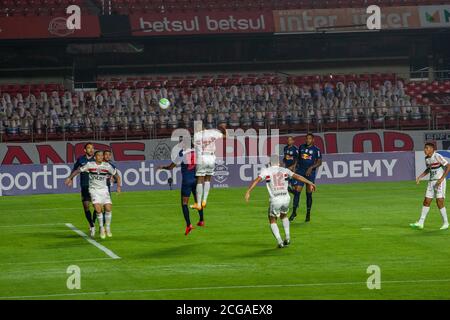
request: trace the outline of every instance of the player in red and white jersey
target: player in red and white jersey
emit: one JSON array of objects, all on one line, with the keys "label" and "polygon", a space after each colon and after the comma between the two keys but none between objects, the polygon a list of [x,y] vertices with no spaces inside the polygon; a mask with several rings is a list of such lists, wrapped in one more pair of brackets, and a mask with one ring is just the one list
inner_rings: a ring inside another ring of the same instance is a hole
[{"label": "player in red and white jersey", "polygon": [[202,130],[194,133],[194,148],[197,161],[196,166],[196,176],[197,178],[196,195],[197,202],[190,208],[201,210],[206,207],[208,197],[211,184],[211,178],[214,174],[216,158],[215,152],[216,150],[215,142],[220,139],[226,136],[226,125],[224,124],[219,125],[219,130],[213,129]]},{"label": "player in red and white jersey", "polygon": [[[108,163],[103,161],[103,151],[96,151],[94,155],[95,161],[93,162],[89,162],[85,165],[72,172],[70,176],[65,180],[66,185],[71,186],[74,177],[82,172],[87,172],[89,175],[89,191],[96,213],[100,228],[100,236],[103,240],[107,236],[112,238],[111,228],[110,228],[112,217],[112,203],[108,186],[108,181],[111,177],[115,178],[117,186],[117,192],[121,193],[121,180],[117,170]],[[105,224],[103,224],[103,208],[105,212]]]},{"label": "player in red and white jersey", "polygon": [[420,219],[417,222],[410,224],[411,227],[419,229],[423,229],[425,220],[430,209],[431,201],[435,198],[442,217],[443,223],[441,230],[446,230],[449,226],[447,214],[444,202],[446,191],[446,178],[450,171],[450,166],[447,160],[435,151],[435,146],[431,143],[426,143],[424,149],[426,166],[426,170],[416,179],[416,183],[419,184],[422,178],[429,174],[429,179],[423,205]]},{"label": "player in red and white jersey", "polygon": [[[312,191],[315,191],[316,187],[314,183],[284,167],[279,167],[279,158],[276,154],[271,157],[271,166],[267,168],[262,169],[259,175],[250,186],[245,195],[245,198],[248,203],[251,193],[258,183],[264,180],[270,197],[269,204],[268,216],[271,229],[274,236],[280,249],[290,244],[290,232],[289,227],[290,223],[287,215],[289,208],[290,200],[289,191],[288,193],[289,179],[291,178],[304,183],[310,185]],[[277,223],[277,218],[281,219],[285,233],[285,241],[282,240]]]}]

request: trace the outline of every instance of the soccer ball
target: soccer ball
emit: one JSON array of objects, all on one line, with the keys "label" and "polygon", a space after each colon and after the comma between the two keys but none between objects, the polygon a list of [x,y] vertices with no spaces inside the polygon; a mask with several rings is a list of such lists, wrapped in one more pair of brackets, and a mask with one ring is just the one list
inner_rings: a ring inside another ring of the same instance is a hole
[{"label": "soccer ball", "polygon": [[169,99],[163,98],[159,100],[159,105],[161,109],[165,109],[169,108],[170,104],[170,101],[168,100]]}]

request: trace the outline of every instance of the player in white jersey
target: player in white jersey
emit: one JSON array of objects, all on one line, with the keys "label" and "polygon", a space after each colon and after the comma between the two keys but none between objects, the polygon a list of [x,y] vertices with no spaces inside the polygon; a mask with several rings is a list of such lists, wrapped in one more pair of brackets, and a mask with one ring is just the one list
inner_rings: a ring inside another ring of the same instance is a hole
[{"label": "player in white jersey", "polygon": [[216,150],[215,142],[220,139],[226,136],[226,125],[224,124],[219,125],[219,130],[213,129],[202,130],[194,133],[194,145],[197,162],[196,167],[197,186],[196,187],[196,196],[197,202],[190,208],[201,210],[206,207],[208,197],[211,183],[210,184],[211,178],[214,174],[216,158],[215,152]]},{"label": "player in white jersey", "polygon": [[[315,191],[316,187],[314,183],[284,167],[279,167],[279,158],[276,154],[271,157],[271,166],[267,168],[262,169],[259,175],[250,186],[245,195],[245,198],[247,202],[249,201],[251,192],[260,181],[265,181],[270,198],[268,214],[269,221],[272,232],[278,244],[278,248],[282,248],[290,244],[290,239],[289,220],[287,216],[290,202],[290,198],[288,190],[289,180],[291,178],[304,183],[310,185],[311,191]],[[277,223],[277,218],[281,219],[285,233],[285,241],[282,240]]]},{"label": "player in white jersey", "polygon": [[446,190],[446,178],[450,171],[450,166],[447,160],[435,151],[435,146],[431,143],[426,143],[424,149],[426,166],[426,170],[416,179],[416,183],[419,184],[422,178],[429,174],[429,179],[425,197],[424,200],[420,219],[417,222],[410,224],[411,227],[419,229],[423,229],[425,220],[430,209],[431,201],[435,198],[442,217],[443,223],[441,230],[446,230],[449,226],[447,214],[444,202]]},{"label": "player in white jersey", "polygon": [[[96,151],[94,155],[95,161],[93,162],[89,162],[85,165],[72,172],[70,176],[65,180],[66,185],[71,186],[75,176],[82,172],[86,172],[89,173],[89,191],[96,213],[100,228],[100,236],[103,240],[107,236],[112,238],[111,228],[110,228],[112,217],[112,203],[108,186],[108,181],[111,177],[115,178],[117,186],[117,192],[121,193],[121,180],[116,169],[112,167],[109,163],[103,161],[103,151]],[[103,222],[103,208],[105,212],[105,225]]]}]

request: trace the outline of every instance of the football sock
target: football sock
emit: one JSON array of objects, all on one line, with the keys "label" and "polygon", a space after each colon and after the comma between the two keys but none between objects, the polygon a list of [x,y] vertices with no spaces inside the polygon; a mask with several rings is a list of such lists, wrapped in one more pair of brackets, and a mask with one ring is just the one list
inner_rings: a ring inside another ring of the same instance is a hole
[{"label": "football sock", "polygon": [[209,181],[205,181],[204,185],[203,200],[204,201],[206,202],[209,194],[210,187],[210,183]]},{"label": "football sock", "polygon": [[97,215],[95,211],[95,209],[93,213],[92,211],[92,219],[94,226],[97,218]]},{"label": "football sock", "polygon": [[285,233],[285,236],[287,240],[290,240],[290,223],[288,218],[286,217],[281,220],[282,222]]},{"label": "football sock", "polygon": [[112,216],[112,212],[107,212],[103,213],[104,217],[105,221],[104,219],[106,227],[108,227],[109,228],[111,224]]},{"label": "football sock", "polygon": [[199,219],[200,221],[204,221],[203,210],[199,210],[201,211],[198,211],[199,215]]},{"label": "football sock", "polygon": [[428,213],[430,209],[430,207],[423,206],[422,209],[421,216],[419,220],[419,224],[423,225],[427,216]]},{"label": "football sock", "polygon": [[295,216],[298,206],[299,206],[300,196],[301,193],[297,191],[294,190],[293,195],[294,193],[293,206],[293,213]]},{"label": "football sock", "polygon": [[97,212],[97,217],[99,224],[100,228],[104,228],[103,221],[103,216],[102,212],[98,213]]},{"label": "football sock", "polygon": [[277,223],[272,223],[270,224],[271,230],[272,232],[277,241],[278,245],[279,244],[283,242],[280,235],[279,229]]},{"label": "football sock", "polygon": [[440,209],[440,211],[442,218],[444,224],[448,224],[448,219],[446,209],[445,207],[444,207]]},{"label": "football sock", "polygon": [[201,203],[203,192],[203,184],[198,183],[196,187],[196,198],[197,203]]},{"label": "football sock", "polygon": [[86,210],[85,212],[85,216],[91,228],[94,227],[94,220],[93,222],[90,210]]},{"label": "football sock", "polygon": [[189,226],[191,224],[190,219],[188,205],[184,205],[183,203],[182,208],[182,209],[185,221],[186,221],[186,225]]},{"label": "football sock", "polygon": [[308,192],[306,194],[307,213],[309,215],[311,210],[312,204],[312,193]]}]

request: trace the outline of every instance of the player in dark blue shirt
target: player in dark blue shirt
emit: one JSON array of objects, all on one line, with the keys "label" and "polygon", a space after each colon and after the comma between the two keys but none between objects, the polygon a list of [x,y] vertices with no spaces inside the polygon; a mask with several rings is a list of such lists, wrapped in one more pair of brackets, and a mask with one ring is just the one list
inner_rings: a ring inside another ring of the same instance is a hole
[{"label": "player in dark blue shirt", "polygon": [[[178,165],[182,166],[181,167],[182,180],[181,193],[181,201],[182,209],[186,225],[185,235],[189,234],[193,228],[193,227],[190,221],[189,210],[188,206],[189,202],[190,195],[192,194],[196,203],[197,203],[196,194],[196,186],[197,182],[196,178],[195,151],[191,148],[187,149],[180,149],[177,157],[171,164],[167,166],[162,166],[158,169],[171,170]],[[198,211],[199,213],[199,221],[196,226],[204,226],[203,209]]]},{"label": "player in dark blue shirt", "polygon": [[287,144],[284,148],[284,153],[283,162],[286,168],[291,169],[289,170],[294,171],[297,160],[298,154],[298,148],[293,144],[295,143],[294,139],[292,136],[288,137]]},{"label": "player in dark blue shirt", "polygon": [[[89,172],[81,172],[80,175],[81,199],[83,206],[85,216],[89,224],[90,232],[91,235],[95,234],[95,219],[96,215],[95,213],[91,213],[90,209],[91,197],[89,191]],[[78,158],[73,167],[72,172],[73,172],[88,163],[88,162],[95,161],[94,156],[94,147],[92,143],[85,143],[84,149],[85,155]]]},{"label": "player in dark blue shirt", "polygon": [[[298,149],[295,145],[295,140],[291,135],[287,140],[287,144],[284,148],[283,153],[283,163],[285,167],[294,172],[295,170],[298,158]],[[294,179],[289,179],[289,190],[293,195],[293,215],[296,216],[296,211],[298,207],[299,202],[300,194],[295,187],[298,183],[298,181]]]},{"label": "player in dark blue shirt", "polygon": [[[306,137],[306,143],[299,146],[298,151],[298,156],[297,160],[295,173],[296,173],[306,178],[314,183],[316,176],[316,170],[322,163],[322,157],[320,149],[314,145],[314,137],[312,133],[308,133]],[[308,184],[306,194],[307,213],[306,215],[305,222],[309,222],[312,204],[312,191]],[[296,191],[300,194],[303,188],[304,183],[298,181],[295,186]],[[292,221],[296,218],[296,209],[295,206],[293,212],[288,220]]]}]

